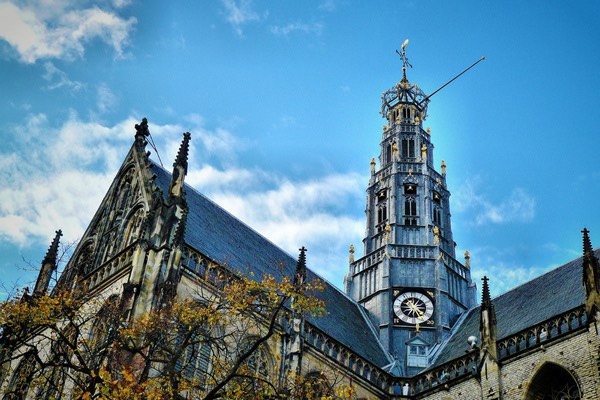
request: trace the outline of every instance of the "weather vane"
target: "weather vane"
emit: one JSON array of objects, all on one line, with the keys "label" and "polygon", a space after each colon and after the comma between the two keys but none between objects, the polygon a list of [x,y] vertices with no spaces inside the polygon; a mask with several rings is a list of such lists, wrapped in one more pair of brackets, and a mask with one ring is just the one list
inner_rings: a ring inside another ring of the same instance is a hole
[{"label": "weather vane", "polygon": [[412,66],[409,62],[407,57],[405,49],[409,42],[409,41],[410,40],[406,39],[401,46],[401,52],[397,50],[396,51],[403,63],[403,78],[406,79],[406,70],[407,66],[411,68],[412,68]]}]

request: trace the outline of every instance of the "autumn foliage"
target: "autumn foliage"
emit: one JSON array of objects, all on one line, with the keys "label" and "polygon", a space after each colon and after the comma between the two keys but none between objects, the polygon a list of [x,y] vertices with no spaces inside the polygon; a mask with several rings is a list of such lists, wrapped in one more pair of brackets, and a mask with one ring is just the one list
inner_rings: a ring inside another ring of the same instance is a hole
[{"label": "autumn foliage", "polygon": [[219,291],[205,286],[183,298],[176,297],[165,303],[153,305],[150,311],[136,316],[116,294],[101,300],[88,298],[80,293],[62,291],[46,296],[23,296],[0,303],[0,324],[2,328],[0,356],[4,395],[7,399],[33,398],[60,399],[68,392],[75,399],[253,399],[293,398],[312,399],[352,398],[354,390],[323,374],[315,376],[297,375],[286,369],[285,349],[281,338],[287,334],[290,316],[317,317],[325,312],[324,303],[314,295],[323,288],[319,281],[298,284],[287,278],[265,276],[261,279],[241,278],[230,279]]}]

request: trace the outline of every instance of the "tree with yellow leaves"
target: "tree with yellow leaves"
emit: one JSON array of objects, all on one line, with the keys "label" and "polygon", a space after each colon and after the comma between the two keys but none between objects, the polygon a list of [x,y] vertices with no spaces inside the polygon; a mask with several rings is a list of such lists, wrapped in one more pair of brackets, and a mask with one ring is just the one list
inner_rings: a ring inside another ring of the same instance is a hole
[{"label": "tree with yellow leaves", "polygon": [[314,294],[322,289],[322,283],[267,275],[261,278],[233,275],[223,278],[222,290],[200,289],[185,298],[175,297],[144,315],[133,318],[125,314],[123,300],[116,295],[100,301],[71,291],[57,291],[51,295],[25,295],[0,303],[0,323],[2,330],[0,345],[0,374],[6,399],[36,398],[49,400],[63,398],[67,392],[75,399],[266,399],[287,398],[310,399],[338,399],[354,397],[353,388],[329,381],[322,376],[302,377],[291,372],[286,359],[272,356],[271,349],[282,349],[282,339],[293,317],[318,316],[324,312],[324,304]]}]

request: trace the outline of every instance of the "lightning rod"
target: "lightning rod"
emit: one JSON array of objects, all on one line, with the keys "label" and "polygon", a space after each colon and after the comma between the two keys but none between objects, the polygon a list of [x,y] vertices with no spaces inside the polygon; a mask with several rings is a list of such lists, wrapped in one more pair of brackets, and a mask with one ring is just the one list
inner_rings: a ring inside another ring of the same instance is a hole
[{"label": "lightning rod", "polygon": [[480,62],[486,59],[486,58],[487,57],[483,56],[481,58],[462,71],[432,93],[424,98],[419,104],[420,104],[430,99],[431,97],[444,88],[458,78],[472,68]]}]

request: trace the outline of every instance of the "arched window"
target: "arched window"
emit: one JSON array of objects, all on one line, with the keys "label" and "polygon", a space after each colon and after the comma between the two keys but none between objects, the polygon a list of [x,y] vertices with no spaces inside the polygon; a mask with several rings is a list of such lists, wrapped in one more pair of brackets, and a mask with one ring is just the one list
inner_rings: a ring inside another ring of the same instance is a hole
[{"label": "arched window", "polygon": [[83,246],[79,253],[77,260],[77,265],[81,275],[86,275],[93,270],[94,261],[93,258],[93,243],[89,242]]},{"label": "arched window", "polygon": [[119,327],[121,317],[120,308],[120,297],[117,295],[112,295],[106,300],[101,308],[97,313],[89,334],[89,340],[91,352],[90,358],[97,362],[103,362],[107,355],[112,345],[116,331]]},{"label": "arched window", "polygon": [[8,387],[4,393],[4,399],[9,400],[17,400],[26,399],[28,394],[33,377],[36,372],[36,363],[33,354],[25,355],[19,363],[10,380]]},{"label": "arched window", "polygon": [[[182,349],[180,357],[176,361],[175,368],[180,372],[182,377],[188,380],[193,380],[197,383],[204,384],[210,364],[211,348],[210,344],[202,339],[206,337],[201,334],[193,336],[186,347]],[[179,344],[182,344],[182,338],[178,337]]]},{"label": "arched window", "polygon": [[206,273],[206,261],[202,258],[200,258],[195,270],[203,279]]},{"label": "arched window", "polygon": [[249,357],[247,361],[247,365],[251,373],[257,376],[268,377],[270,373],[271,368],[270,363],[270,357],[267,351],[263,348],[259,348]]},{"label": "arched window", "polygon": [[123,248],[129,245],[140,236],[140,228],[142,224],[144,216],[144,210],[140,207],[135,213],[135,214],[130,217],[125,230],[123,238]]},{"label": "arched window", "polygon": [[415,158],[415,140],[412,138],[409,139],[405,138],[401,140],[401,156],[404,158]]},{"label": "arched window", "polygon": [[436,206],[433,209],[433,223],[441,227],[442,225],[441,211],[440,207]]},{"label": "arched window", "polygon": [[577,383],[571,373],[559,365],[552,363],[545,363],[538,371],[535,375],[528,388],[526,395],[525,400],[577,400],[581,399],[581,394]]},{"label": "arched window", "polygon": [[377,224],[380,224],[387,220],[387,207],[385,203],[381,203],[383,204],[379,204],[377,210]]},{"label": "arched window", "polygon": [[406,196],[404,203],[404,225],[417,225],[417,205],[416,198],[412,196]]}]

